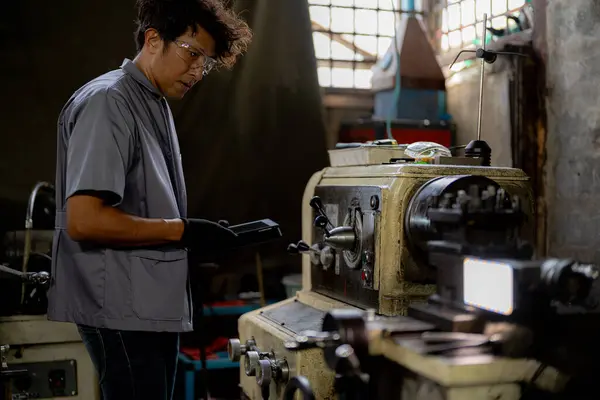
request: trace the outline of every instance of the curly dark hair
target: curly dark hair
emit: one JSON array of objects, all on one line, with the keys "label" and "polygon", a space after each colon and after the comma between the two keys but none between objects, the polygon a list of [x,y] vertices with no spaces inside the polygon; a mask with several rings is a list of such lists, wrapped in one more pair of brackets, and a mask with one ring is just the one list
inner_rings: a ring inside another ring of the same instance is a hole
[{"label": "curly dark hair", "polygon": [[215,57],[219,66],[229,69],[235,64],[237,57],[246,51],[252,39],[252,32],[246,22],[232,11],[222,0],[137,0],[138,17],[135,37],[138,53],[142,48],[145,41],[144,35],[146,30],[150,28],[156,29],[162,39],[167,44],[175,40],[190,28],[196,33],[198,24],[211,35],[215,42]]}]

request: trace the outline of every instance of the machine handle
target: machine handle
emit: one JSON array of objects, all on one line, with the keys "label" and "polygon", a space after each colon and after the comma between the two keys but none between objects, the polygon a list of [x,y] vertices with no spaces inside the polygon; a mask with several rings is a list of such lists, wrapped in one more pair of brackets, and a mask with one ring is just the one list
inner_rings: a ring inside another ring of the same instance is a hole
[{"label": "machine handle", "polygon": [[294,340],[285,342],[284,346],[289,351],[300,351],[308,349],[318,348],[322,349],[339,345],[340,338],[340,334],[336,332],[305,331],[296,336]]},{"label": "machine handle", "polygon": [[315,219],[314,222],[314,226],[318,228],[322,229],[326,237],[330,237],[330,232],[327,228],[327,226],[331,224],[326,216],[322,215],[318,215]]},{"label": "machine handle", "polygon": [[326,214],[323,205],[322,201],[319,196],[315,196],[313,197],[312,197],[309,203],[310,207],[314,209],[319,214],[316,218],[323,217],[323,229],[325,229],[325,231],[328,225],[333,230],[334,226],[329,219]]},{"label": "machine handle", "polygon": [[287,250],[287,252],[293,254],[308,253],[312,253],[318,256],[321,254],[321,251],[316,248],[309,246],[305,241],[301,240],[296,244],[292,243],[288,245]]},{"label": "machine handle", "polygon": [[302,376],[297,376],[290,379],[284,391],[283,400],[294,400],[295,393],[299,390],[302,394],[302,400],[315,400],[314,392],[311,387],[310,383],[306,377]]},{"label": "machine handle", "polygon": [[21,279],[25,282],[42,285],[46,285],[50,279],[50,274],[44,271],[38,272],[24,272],[13,269],[5,265],[0,264],[0,271],[11,275]]}]

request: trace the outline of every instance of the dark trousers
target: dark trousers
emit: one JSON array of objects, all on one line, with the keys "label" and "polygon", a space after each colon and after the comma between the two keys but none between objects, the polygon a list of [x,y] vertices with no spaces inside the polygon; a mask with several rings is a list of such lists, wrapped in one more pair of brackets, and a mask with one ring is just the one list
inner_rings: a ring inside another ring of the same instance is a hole
[{"label": "dark trousers", "polygon": [[142,332],[120,331],[79,325],[78,329],[98,374],[103,400],[172,400],[173,396],[179,346],[179,334],[167,332]]}]

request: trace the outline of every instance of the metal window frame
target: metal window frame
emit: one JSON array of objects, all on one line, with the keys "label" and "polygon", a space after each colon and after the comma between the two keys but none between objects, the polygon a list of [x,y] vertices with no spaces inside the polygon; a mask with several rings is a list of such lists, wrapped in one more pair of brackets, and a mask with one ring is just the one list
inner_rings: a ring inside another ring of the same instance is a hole
[{"label": "metal window frame", "polygon": [[[329,25],[331,28],[333,21],[332,8],[353,10],[353,23],[354,27],[353,32],[339,32],[328,29],[312,21],[312,31],[324,34],[330,39],[330,54],[331,52],[331,45],[335,42],[339,43],[358,54],[368,52],[356,45],[356,36],[375,38],[379,46],[380,38],[387,38],[393,41],[394,35],[385,35],[379,34],[380,29],[379,24],[379,12],[397,13],[397,18],[403,13],[408,13],[398,6],[395,10],[380,8],[379,4],[375,7],[351,6],[311,4],[309,0],[309,7],[322,7],[329,8]],[[358,70],[370,69],[377,61],[378,54],[374,54],[372,59],[358,60],[342,60],[331,57],[327,58],[321,58],[317,57],[317,66],[331,69],[336,68],[342,68],[351,69],[353,73]],[[356,32],[356,10],[367,10],[376,12],[378,17],[377,19],[376,34],[364,34]],[[360,91],[369,89],[356,88],[356,82],[354,77],[353,87],[336,87],[331,84],[327,86],[320,86],[326,89],[356,90]],[[353,35],[352,42],[344,38],[343,35]],[[424,15],[423,11],[414,12],[414,14]]]},{"label": "metal window frame", "polygon": [[[474,13],[475,21],[476,22],[464,25],[462,23],[462,7],[460,7],[460,23],[458,28],[450,29],[444,33],[443,28],[443,10],[447,11],[449,6],[458,5],[462,5],[466,0],[458,0],[451,3],[449,0],[441,0],[438,4],[436,11],[439,24],[435,32],[435,36],[437,37],[436,44],[438,54],[442,55],[452,52],[456,52],[471,45],[463,42],[462,36],[462,32],[465,28],[472,27],[478,28],[476,26],[484,21],[477,18],[477,0],[474,0]],[[520,9],[520,7],[515,9],[509,9],[509,0],[504,0],[504,9],[506,10],[499,14],[492,14],[492,2],[500,0],[487,0],[489,6],[488,19],[490,21],[499,17],[504,17],[506,20],[506,24],[508,27],[508,15]],[[461,32],[461,44],[456,47],[450,47],[446,50],[442,50],[442,40],[444,35],[448,36],[456,31]],[[481,39],[481,29],[475,29],[475,39]]]}]

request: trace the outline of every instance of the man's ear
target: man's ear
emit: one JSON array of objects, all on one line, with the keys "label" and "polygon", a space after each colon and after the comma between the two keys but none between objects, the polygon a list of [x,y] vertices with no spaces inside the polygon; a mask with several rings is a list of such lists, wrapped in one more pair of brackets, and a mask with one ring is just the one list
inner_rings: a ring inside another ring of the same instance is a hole
[{"label": "man's ear", "polygon": [[145,45],[148,51],[152,54],[158,53],[158,52],[162,51],[163,42],[158,32],[154,28],[150,28],[145,31]]}]

